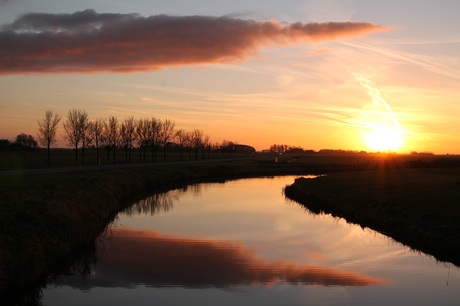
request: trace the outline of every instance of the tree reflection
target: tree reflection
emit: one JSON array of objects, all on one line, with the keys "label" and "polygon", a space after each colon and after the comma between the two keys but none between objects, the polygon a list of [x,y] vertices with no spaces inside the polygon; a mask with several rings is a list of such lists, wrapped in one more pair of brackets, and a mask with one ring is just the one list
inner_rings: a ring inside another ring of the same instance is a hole
[{"label": "tree reflection", "polygon": [[152,216],[158,214],[162,212],[167,212],[172,210],[174,201],[178,200],[179,195],[174,195],[169,192],[165,193],[155,194],[145,198],[139,201],[133,205],[125,209],[122,213],[128,216],[139,214],[151,215]]},{"label": "tree reflection", "polygon": [[196,197],[196,196],[200,196],[209,184],[196,184],[192,185],[189,185],[163,193],[154,194],[145,198],[141,200],[129,207],[125,209],[122,213],[128,216],[132,216],[138,214],[150,215],[151,216],[156,215],[160,213],[165,213],[170,211],[174,208],[174,203],[178,201],[181,196],[185,194],[191,194]]},{"label": "tree reflection", "polygon": [[[48,267],[49,271],[49,275],[40,283],[18,290],[9,291],[6,296],[1,296],[0,305],[31,306],[40,306],[44,305],[42,300],[43,298],[43,290],[55,286],[59,286],[68,284],[68,277],[74,275],[83,280],[90,279],[95,270],[96,265],[98,261],[97,251],[97,245],[102,245],[95,240],[94,243],[78,252],[76,252],[52,266]],[[109,232],[105,231],[98,240],[102,241],[106,239]]]}]

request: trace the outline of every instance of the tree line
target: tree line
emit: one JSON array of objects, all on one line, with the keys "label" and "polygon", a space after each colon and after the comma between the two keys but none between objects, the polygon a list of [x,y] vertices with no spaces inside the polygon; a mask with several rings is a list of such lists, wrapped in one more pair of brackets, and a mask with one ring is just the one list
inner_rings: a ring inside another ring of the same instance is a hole
[{"label": "tree line", "polygon": [[[219,152],[231,155],[240,151],[255,152],[254,148],[231,141],[224,141],[220,143],[212,143],[209,135],[198,129],[187,131],[183,129],[176,129],[175,122],[169,119],[161,119],[153,117],[136,119],[132,116],[121,120],[114,116],[90,120],[87,111],[79,109],[70,109],[63,121],[64,132],[63,137],[69,146],[73,147],[75,152],[75,164],[79,163],[79,152],[81,157],[81,164],[84,164],[85,150],[92,147],[96,152],[96,158],[99,163],[103,153],[106,157],[107,163],[116,163],[116,151],[124,151],[125,162],[131,162],[133,149],[137,149],[139,162],[147,162],[146,153],[150,152],[152,162],[157,161],[159,152],[163,153],[163,160],[167,160],[167,149],[174,147],[178,151],[180,160],[198,158],[199,154],[210,156],[213,153]],[[38,121],[38,143],[47,149],[47,164],[50,165],[50,154],[51,148],[56,142],[57,129],[62,119],[61,115],[51,110],[47,110],[44,118]]]},{"label": "tree line", "polygon": [[15,151],[24,150],[34,150],[38,147],[38,143],[37,142],[32,135],[23,133],[20,134],[15,137],[15,141],[11,142],[9,140],[5,139],[0,139],[0,150],[11,150]]}]

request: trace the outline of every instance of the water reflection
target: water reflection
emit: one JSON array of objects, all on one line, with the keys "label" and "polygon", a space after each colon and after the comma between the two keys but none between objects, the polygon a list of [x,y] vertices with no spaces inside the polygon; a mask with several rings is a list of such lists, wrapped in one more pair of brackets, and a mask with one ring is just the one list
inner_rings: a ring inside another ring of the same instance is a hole
[{"label": "water reflection", "polygon": [[163,193],[161,194],[155,194],[139,201],[133,205],[125,209],[122,213],[128,216],[139,214],[150,215],[152,216],[163,212],[165,213],[173,209],[173,202],[179,198],[179,194],[175,195],[172,193]]},{"label": "water reflection", "polygon": [[175,286],[195,288],[215,287],[219,288],[243,284],[252,284],[271,285],[282,282],[293,284],[313,285],[362,286],[384,284],[384,280],[349,271],[318,266],[301,265],[285,260],[272,261],[261,258],[252,250],[240,243],[227,241],[217,241],[170,236],[165,236],[155,232],[137,230],[125,228],[115,228],[103,243],[108,256],[100,258],[96,268],[94,277],[86,280],[72,280],[71,286],[81,289],[87,290],[93,287],[119,287],[132,288],[142,284],[155,287],[164,287]]},{"label": "water reflection", "polygon": [[174,202],[178,201],[181,196],[188,193],[194,196],[200,196],[209,184],[197,184],[186,186],[163,193],[154,194],[145,198],[141,200],[129,207],[124,210],[121,214],[126,214],[124,215],[130,216],[138,214],[150,215],[151,216],[161,213],[165,213],[173,209]]},{"label": "water reflection", "polygon": [[273,179],[257,179],[233,181],[223,184],[196,185],[149,197],[137,203],[120,215],[116,223],[98,243],[97,262],[88,261],[79,270],[85,277],[75,275],[62,277],[58,287],[45,289],[44,300],[46,305],[62,305],[64,300],[67,305],[126,305],[267,305],[344,304],[348,305],[431,304],[457,305],[460,298],[460,273],[436,264],[432,259],[411,252],[381,235],[324,215],[313,215],[301,206],[284,200],[281,187],[294,182],[293,176]]}]

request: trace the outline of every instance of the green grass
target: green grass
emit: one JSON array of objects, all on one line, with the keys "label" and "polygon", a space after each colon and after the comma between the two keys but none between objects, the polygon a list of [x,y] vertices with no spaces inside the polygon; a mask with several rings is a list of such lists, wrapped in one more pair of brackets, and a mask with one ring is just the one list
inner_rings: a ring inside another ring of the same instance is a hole
[{"label": "green grass", "polygon": [[315,213],[329,213],[365,227],[371,228],[384,233],[401,242],[414,248],[436,256],[439,260],[447,260],[460,266],[460,168],[430,168],[416,169],[400,168],[398,169],[383,169],[367,171],[334,173],[314,179],[299,179],[292,185],[286,187],[285,192],[288,197],[301,203]]}]

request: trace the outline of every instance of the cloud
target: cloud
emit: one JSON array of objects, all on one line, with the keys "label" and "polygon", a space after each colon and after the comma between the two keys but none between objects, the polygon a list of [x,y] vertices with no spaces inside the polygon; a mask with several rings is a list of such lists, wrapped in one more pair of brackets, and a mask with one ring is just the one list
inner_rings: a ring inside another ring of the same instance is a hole
[{"label": "cloud", "polygon": [[0,0],[0,6],[4,5],[10,2],[13,2],[15,0]]},{"label": "cloud", "polygon": [[21,16],[12,23],[2,26],[0,34],[0,74],[25,73],[74,72],[88,73],[100,71],[121,72],[147,71],[160,69],[166,66],[229,62],[244,59],[256,53],[260,47],[271,44],[288,45],[304,41],[333,40],[387,30],[388,27],[365,22],[294,23],[285,25],[275,21],[257,21],[223,17],[195,16],[172,16],[160,15],[145,17],[135,14],[96,13],[93,9],[68,14],[33,13]]},{"label": "cloud", "polygon": [[171,236],[164,236],[154,232],[119,228],[112,230],[112,235],[105,240],[103,250],[106,257],[102,256],[96,266],[96,277],[88,280],[73,279],[70,285],[82,289],[89,289],[93,287],[120,287],[131,288],[141,284],[157,287],[168,286],[177,286],[195,288],[215,287],[219,288],[244,284],[252,284],[271,285],[278,282],[308,285],[365,286],[382,284],[386,281],[353,272],[318,266],[301,266],[291,262],[282,260],[270,261],[259,258],[255,253],[238,243],[222,241],[201,240]]}]

